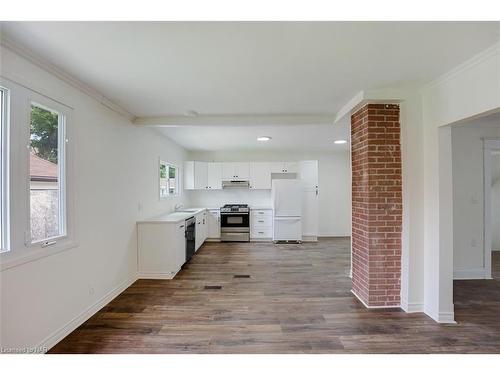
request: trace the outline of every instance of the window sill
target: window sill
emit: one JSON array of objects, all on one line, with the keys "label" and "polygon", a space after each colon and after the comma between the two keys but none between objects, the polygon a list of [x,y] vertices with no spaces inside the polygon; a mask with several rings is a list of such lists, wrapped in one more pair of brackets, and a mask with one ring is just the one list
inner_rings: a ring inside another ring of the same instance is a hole
[{"label": "window sill", "polygon": [[43,248],[40,246],[25,248],[17,250],[6,251],[0,254],[0,270],[2,271],[22,265],[43,258],[48,257],[73,248],[77,246],[76,242],[72,240],[66,240],[52,246]]}]

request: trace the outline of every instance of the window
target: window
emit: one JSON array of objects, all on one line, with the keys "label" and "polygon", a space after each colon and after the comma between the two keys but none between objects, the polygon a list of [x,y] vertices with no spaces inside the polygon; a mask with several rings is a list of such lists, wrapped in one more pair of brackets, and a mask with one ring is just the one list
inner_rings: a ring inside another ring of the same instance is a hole
[{"label": "window", "polygon": [[169,196],[175,196],[179,194],[179,175],[178,168],[176,166],[160,160],[159,165],[159,190],[160,200]]},{"label": "window", "polygon": [[8,148],[8,137],[8,91],[0,86],[0,191],[1,189],[0,198],[0,252],[7,251],[9,250],[9,215],[8,174],[9,157]]},{"label": "window", "polygon": [[61,113],[37,103],[31,103],[29,150],[29,168],[30,210],[29,231],[31,243],[44,242],[49,245],[49,240],[58,238],[66,235],[65,162],[65,147],[66,143],[65,130],[65,116]]}]

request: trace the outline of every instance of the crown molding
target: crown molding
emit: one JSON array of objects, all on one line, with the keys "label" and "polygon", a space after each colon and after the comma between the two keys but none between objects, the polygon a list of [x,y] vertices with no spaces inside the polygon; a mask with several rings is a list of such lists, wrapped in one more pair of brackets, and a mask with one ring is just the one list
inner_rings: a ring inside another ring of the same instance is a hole
[{"label": "crown molding", "polygon": [[255,114],[227,115],[222,114],[220,115],[179,116],[140,117],[135,118],[134,124],[138,126],[165,127],[196,126],[269,126],[292,125],[332,125],[336,116],[326,114],[322,115],[292,114],[270,115]]},{"label": "crown molding", "polygon": [[500,55],[500,41],[477,54],[445,73],[439,76],[435,79],[426,84],[421,88],[421,92],[427,91],[427,90],[451,80],[451,79],[467,70],[468,70],[483,62],[496,55]]},{"label": "crown molding", "polygon": [[30,50],[11,38],[2,33],[0,37],[0,44],[1,46],[26,59],[37,66],[50,73],[66,83],[92,98],[94,99],[107,108],[127,118],[132,122],[135,120],[136,116],[111,100],[94,88],[72,76],[62,69]]}]

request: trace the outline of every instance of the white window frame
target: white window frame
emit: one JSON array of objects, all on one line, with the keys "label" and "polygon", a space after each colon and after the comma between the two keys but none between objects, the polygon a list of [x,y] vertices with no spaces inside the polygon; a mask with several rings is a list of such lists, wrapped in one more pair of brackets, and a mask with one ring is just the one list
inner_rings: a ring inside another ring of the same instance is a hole
[{"label": "white window frame", "polygon": [[[31,236],[31,199],[30,195],[31,191],[30,182],[31,182],[29,173],[30,165],[28,165],[28,175],[27,173],[29,195],[28,208],[29,208],[28,217],[28,226],[26,234],[26,246],[36,245],[40,245],[44,247],[55,245],[58,241],[67,237],[67,207],[66,190],[67,186],[66,181],[66,147],[68,139],[66,137],[66,112],[60,110],[46,104],[47,100],[45,98],[42,103],[37,100],[31,101],[29,109],[30,113],[30,122],[32,106],[58,114],[58,174],[59,204],[59,213],[58,217],[59,221],[58,225],[60,234],[56,236],[46,238],[39,240],[33,240]],[[30,137],[28,140],[28,151],[31,139]],[[28,135],[31,137],[31,129]],[[28,163],[30,163],[29,156]]]},{"label": "white window frame", "polygon": [[[10,194],[10,251],[0,253],[0,269],[3,270],[11,268],[73,248],[78,246],[76,206],[76,197],[77,177],[74,166],[76,150],[73,134],[76,130],[72,120],[73,108],[62,102],[0,76],[0,86],[9,90],[10,150],[10,164],[17,167],[10,170],[9,182]],[[65,119],[66,143],[64,156],[66,165],[65,194],[66,208],[66,231],[65,236],[61,236],[47,243],[46,241],[31,243],[30,206],[30,189],[29,158],[31,106],[32,102],[48,108],[64,115]]]},{"label": "white window frame", "polygon": [[8,252],[10,249],[10,193],[10,182],[10,154],[9,150],[10,144],[10,131],[9,104],[10,92],[6,87],[0,86],[1,96],[1,113],[0,146],[0,151],[2,155],[2,162],[0,166],[0,178],[1,190],[3,193],[0,198],[0,221],[2,236],[0,243],[0,253]]},{"label": "white window frame", "polygon": [[[157,171],[158,169],[158,195],[160,200],[166,200],[170,198],[177,197],[181,196],[180,174],[180,168],[174,163],[169,162],[164,160],[160,157],[159,159],[158,166]],[[162,197],[161,192],[161,185],[160,187],[161,179],[161,174],[160,169],[162,164],[166,165],[167,171],[167,176],[168,174],[169,167],[171,167],[175,168],[176,172],[176,193],[174,194],[170,194],[167,187],[167,195]]]}]

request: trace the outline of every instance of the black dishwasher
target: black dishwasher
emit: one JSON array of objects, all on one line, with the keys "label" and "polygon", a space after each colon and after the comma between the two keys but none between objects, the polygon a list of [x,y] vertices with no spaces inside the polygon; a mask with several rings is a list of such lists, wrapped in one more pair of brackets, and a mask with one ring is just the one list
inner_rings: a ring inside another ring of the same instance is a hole
[{"label": "black dishwasher", "polygon": [[185,227],[186,249],[186,257],[185,261],[188,262],[194,254],[195,252],[195,237],[196,221],[194,217],[185,220]]}]

